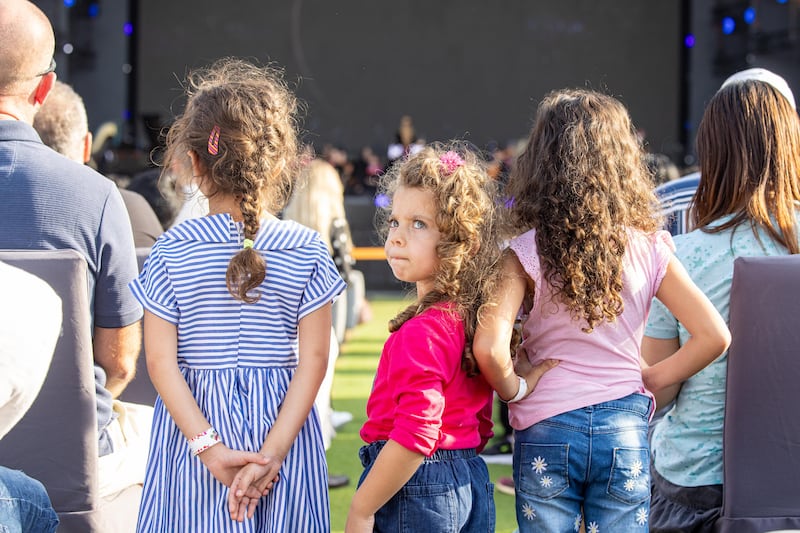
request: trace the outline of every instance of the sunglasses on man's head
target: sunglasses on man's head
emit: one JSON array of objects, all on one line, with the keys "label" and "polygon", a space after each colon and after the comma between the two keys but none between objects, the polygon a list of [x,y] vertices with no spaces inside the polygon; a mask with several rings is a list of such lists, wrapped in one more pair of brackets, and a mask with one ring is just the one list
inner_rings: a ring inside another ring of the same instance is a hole
[{"label": "sunglasses on man's head", "polygon": [[40,76],[44,76],[56,70],[56,62],[54,58],[51,58],[51,61],[49,67],[45,70],[37,75],[37,77]]}]

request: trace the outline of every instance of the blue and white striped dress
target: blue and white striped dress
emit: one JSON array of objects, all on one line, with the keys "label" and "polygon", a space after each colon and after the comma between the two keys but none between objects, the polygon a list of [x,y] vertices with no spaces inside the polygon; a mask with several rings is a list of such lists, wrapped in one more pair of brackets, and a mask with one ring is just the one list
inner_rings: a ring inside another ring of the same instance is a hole
[{"label": "blue and white striped dress", "polygon": [[[130,284],[131,290],[147,310],[178,326],[178,365],[204,415],[231,449],[258,451],[275,420],[298,362],[298,323],[301,318],[334,299],[346,287],[318,233],[291,221],[265,220],[253,244],[266,260],[266,278],[258,290],[261,299],[253,305],[234,299],[226,289],[225,274],[230,259],[241,247],[241,225],[224,214],[186,221],[162,235],[155,244],[138,278]],[[285,460],[273,490],[259,502],[254,517],[240,524],[231,520],[227,508],[228,488],[216,480],[197,457],[192,456],[186,441],[159,397],[156,402],[150,447],[137,532],[327,532],[330,528],[327,470],[323,441],[316,411],[312,411]]]}]

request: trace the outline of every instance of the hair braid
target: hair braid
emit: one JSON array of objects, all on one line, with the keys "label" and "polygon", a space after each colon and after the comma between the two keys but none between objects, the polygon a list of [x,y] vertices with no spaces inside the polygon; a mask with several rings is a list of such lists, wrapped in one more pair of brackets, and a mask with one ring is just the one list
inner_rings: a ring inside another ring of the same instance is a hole
[{"label": "hair braid", "polygon": [[[261,67],[239,59],[223,57],[208,68],[195,70],[188,77],[186,90],[188,99],[184,113],[175,121],[168,132],[164,168],[169,168],[185,158],[187,151],[193,152],[208,171],[202,179],[210,194],[230,195],[238,200],[244,223],[243,238],[253,242],[259,230],[261,218],[268,213],[277,214],[286,202],[294,184],[299,147],[296,118],[298,102],[283,80],[283,72],[270,66]],[[232,257],[226,273],[226,284],[232,297],[251,304],[258,300],[258,294],[248,295],[263,282],[266,274],[266,263],[261,253],[247,245]],[[218,151],[208,151],[209,132],[219,128]]]},{"label": "hair braid", "polygon": [[[239,299],[247,303],[255,303],[259,298],[258,294],[253,295],[247,294],[262,283],[266,275],[266,262],[259,252],[252,247],[245,247],[236,254],[230,261],[226,274],[226,283],[229,291]],[[243,218],[243,239],[254,240],[260,227],[259,213],[257,200],[252,194],[243,194],[240,204]]]}]

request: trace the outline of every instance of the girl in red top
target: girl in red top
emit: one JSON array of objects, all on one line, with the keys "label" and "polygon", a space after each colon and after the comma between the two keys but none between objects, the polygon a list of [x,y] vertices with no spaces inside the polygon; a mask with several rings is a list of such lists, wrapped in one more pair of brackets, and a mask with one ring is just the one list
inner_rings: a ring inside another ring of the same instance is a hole
[{"label": "girl in red top", "polygon": [[477,454],[491,437],[492,389],[479,373],[470,349],[480,307],[496,282],[499,251],[495,225],[495,187],[477,156],[467,151],[435,145],[397,163],[383,179],[382,187],[390,204],[384,227],[386,256],[396,278],[416,285],[417,300],[389,323],[390,336],[384,347],[367,407],[367,420],[360,433],[366,444],[359,452],[365,469],[350,508],[346,526],[346,533],[381,531],[432,531],[494,532],[495,524],[493,489],[485,463]]}]

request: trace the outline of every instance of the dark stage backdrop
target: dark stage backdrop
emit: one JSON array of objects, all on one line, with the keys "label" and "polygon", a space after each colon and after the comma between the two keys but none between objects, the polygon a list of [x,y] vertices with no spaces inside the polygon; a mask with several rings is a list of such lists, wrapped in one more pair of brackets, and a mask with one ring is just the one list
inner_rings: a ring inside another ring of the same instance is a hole
[{"label": "dark stage backdrop", "polygon": [[182,106],[179,85],[187,70],[228,54],[281,64],[307,106],[304,126],[308,140],[318,147],[329,142],[355,152],[367,144],[382,152],[394,136],[401,115],[412,115],[418,135],[428,140],[466,139],[483,148],[492,141],[504,143],[526,136],[537,104],[547,91],[568,86],[591,87],[617,96],[627,105],[637,126],[644,130],[652,150],[682,156],[681,1],[645,2],[638,0],[505,0],[498,2],[467,0],[423,0],[366,2],[318,0],[275,1],[247,0],[140,0],[138,4],[136,112],[168,121]]}]

